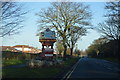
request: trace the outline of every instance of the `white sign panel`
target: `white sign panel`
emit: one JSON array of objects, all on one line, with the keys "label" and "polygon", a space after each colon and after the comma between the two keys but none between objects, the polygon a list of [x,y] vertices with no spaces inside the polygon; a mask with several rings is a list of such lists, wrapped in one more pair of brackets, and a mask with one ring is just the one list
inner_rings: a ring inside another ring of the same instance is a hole
[{"label": "white sign panel", "polygon": [[53,56],[53,54],[45,54],[45,56]]}]

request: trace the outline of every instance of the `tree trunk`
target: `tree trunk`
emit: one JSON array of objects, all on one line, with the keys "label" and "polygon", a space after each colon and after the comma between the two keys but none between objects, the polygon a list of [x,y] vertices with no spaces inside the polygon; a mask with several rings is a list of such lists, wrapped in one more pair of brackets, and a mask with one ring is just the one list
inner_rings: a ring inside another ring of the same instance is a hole
[{"label": "tree trunk", "polygon": [[70,48],[70,54],[72,58],[73,55],[73,48]]},{"label": "tree trunk", "polygon": [[66,55],[67,47],[64,43],[63,46],[64,44],[64,50],[63,59],[65,62],[66,58]]},{"label": "tree trunk", "polygon": [[116,51],[118,60],[120,61],[120,52],[119,49],[120,51],[120,46],[119,45],[120,39],[118,39],[117,42],[117,46]]}]

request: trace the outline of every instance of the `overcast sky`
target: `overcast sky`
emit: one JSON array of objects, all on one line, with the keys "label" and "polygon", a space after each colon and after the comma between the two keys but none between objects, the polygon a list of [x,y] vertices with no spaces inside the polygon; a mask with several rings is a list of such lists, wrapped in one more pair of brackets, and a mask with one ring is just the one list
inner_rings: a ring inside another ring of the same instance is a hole
[{"label": "overcast sky", "polygon": [[[39,47],[37,48],[41,49],[41,43],[39,42],[39,38],[40,37],[36,36],[38,26],[37,23],[38,16],[34,15],[37,13],[43,8],[46,8],[52,5],[48,2],[25,2],[22,4],[26,5],[24,6],[24,10],[32,10],[26,15],[24,24],[24,28],[21,29],[21,33],[17,35],[12,36],[3,38],[3,40],[2,45],[7,46],[22,45],[27,45],[35,47]],[[100,22],[104,21],[104,17],[103,16],[105,13],[105,8],[104,10],[105,2],[86,2],[83,4],[88,4],[90,5],[90,9],[92,12],[93,17],[92,15],[93,20],[92,18],[91,22],[93,26],[93,27],[97,27],[97,24]],[[93,30],[89,30],[87,36],[82,37],[78,42],[77,45],[78,45],[78,49],[83,50],[87,49],[87,48],[94,40],[99,38],[100,36],[100,35],[97,31]]]}]

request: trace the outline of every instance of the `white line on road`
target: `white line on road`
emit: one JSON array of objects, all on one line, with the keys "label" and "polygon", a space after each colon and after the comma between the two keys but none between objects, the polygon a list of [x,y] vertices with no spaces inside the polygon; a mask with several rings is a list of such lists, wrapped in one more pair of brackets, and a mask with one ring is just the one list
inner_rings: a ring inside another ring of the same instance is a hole
[{"label": "white line on road", "polygon": [[[81,59],[79,59],[79,60],[72,68],[67,75],[68,75],[66,79],[66,80],[70,78],[71,75],[77,66]],[[64,80],[65,78],[67,76],[64,76]]]}]

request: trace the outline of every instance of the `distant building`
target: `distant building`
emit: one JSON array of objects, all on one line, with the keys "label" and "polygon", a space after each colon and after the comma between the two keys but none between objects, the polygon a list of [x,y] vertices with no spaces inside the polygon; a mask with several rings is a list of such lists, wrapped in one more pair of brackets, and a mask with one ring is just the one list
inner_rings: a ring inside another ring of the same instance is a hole
[{"label": "distant building", "polygon": [[20,51],[11,46],[2,46],[2,51],[7,51],[16,52],[20,52]]},{"label": "distant building", "polygon": [[12,47],[14,47],[14,48],[25,53],[40,53],[43,52],[39,49],[37,49],[33,47],[26,45],[17,45]]},{"label": "distant building", "polygon": [[37,54],[35,53],[39,53],[43,52],[39,49],[37,49],[33,47],[26,45],[18,45],[14,46],[2,46],[2,51],[6,51],[17,52],[30,53]]}]

